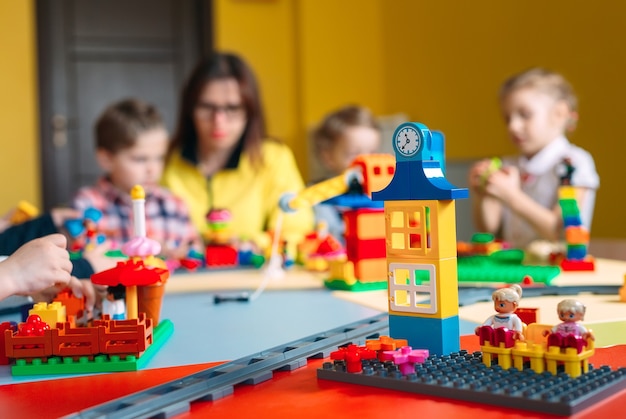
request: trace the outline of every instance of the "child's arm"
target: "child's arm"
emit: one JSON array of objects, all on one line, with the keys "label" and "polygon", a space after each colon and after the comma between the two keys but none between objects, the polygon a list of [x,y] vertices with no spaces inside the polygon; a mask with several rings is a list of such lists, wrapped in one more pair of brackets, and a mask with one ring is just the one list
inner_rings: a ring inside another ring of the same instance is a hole
[{"label": "child's arm", "polygon": [[520,176],[518,168],[512,167],[506,167],[490,175],[485,186],[485,193],[495,198],[508,207],[518,216],[530,224],[539,237],[552,241],[559,240],[562,221],[559,208],[546,208],[538,203],[521,189]]},{"label": "child's arm", "polygon": [[30,294],[58,284],[66,284],[70,282],[72,266],[66,248],[66,238],[58,233],[33,240],[21,247],[7,259],[0,263],[0,299],[15,294]]},{"label": "child's arm", "polygon": [[472,215],[475,228],[479,231],[494,234],[499,230],[501,224],[503,208],[500,201],[486,193],[486,187],[488,179],[492,171],[493,159],[485,159],[474,164],[470,169],[468,183],[471,195]]}]

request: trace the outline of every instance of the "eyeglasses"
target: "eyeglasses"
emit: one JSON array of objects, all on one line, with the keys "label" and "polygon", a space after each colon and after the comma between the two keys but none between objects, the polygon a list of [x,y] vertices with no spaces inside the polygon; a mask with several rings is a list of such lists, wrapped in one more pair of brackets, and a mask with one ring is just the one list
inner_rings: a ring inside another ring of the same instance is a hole
[{"label": "eyeglasses", "polygon": [[218,112],[222,112],[227,119],[236,119],[241,118],[244,114],[244,106],[241,104],[232,104],[221,106],[209,103],[198,103],[195,108],[196,115],[200,118],[209,120],[215,117]]}]

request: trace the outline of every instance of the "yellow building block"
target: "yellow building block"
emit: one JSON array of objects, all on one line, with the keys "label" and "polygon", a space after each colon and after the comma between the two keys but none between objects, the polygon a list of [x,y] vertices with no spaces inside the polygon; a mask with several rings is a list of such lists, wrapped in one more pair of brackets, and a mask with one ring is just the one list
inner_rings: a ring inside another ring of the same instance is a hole
[{"label": "yellow building block", "polygon": [[457,256],[456,231],[456,219],[455,200],[424,200],[422,201],[385,201],[386,244],[388,257],[410,259],[420,258],[443,259]]},{"label": "yellow building block", "polygon": [[523,342],[517,341],[511,352],[513,360],[513,366],[520,371],[524,369],[524,363],[528,360],[530,364],[530,368],[535,372],[539,374],[545,371],[545,361],[544,356],[546,348],[542,343]]},{"label": "yellow building block", "polygon": [[57,322],[64,322],[67,320],[66,307],[61,303],[56,301],[48,304],[44,302],[34,304],[32,309],[29,310],[29,315],[36,314],[40,316],[43,322],[47,323],[51,328],[56,328]]},{"label": "yellow building block", "polygon": [[330,260],[329,263],[329,277],[332,281],[332,279],[344,280],[348,285],[354,285],[356,282],[356,278],[354,272],[354,266],[353,262],[349,261],[337,260]]},{"label": "yellow building block", "polygon": [[550,346],[544,356],[546,361],[546,369],[551,373],[556,375],[558,365],[563,365],[566,373],[571,377],[575,378],[579,376],[583,373],[587,373],[589,369],[589,359],[595,352],[592,344],[588,348],[580,353],[577,353],[576,348],[561,348],[554,346]]},{"label": "yellow building block", "polygon": [[[402,258],[387,257],[387,266],[389,278],[389,313],[395,315],[444,319],[458,315],[458,286],[457,261],[456,257],[442,260],[425,258],[417,259],[413,261]],[[435,310],[415,310],[415,305],[419,305],[417,300],[429,300]],[[421,272],[426,275],[430,272],[434,273],[434,281],[416,283]],[[414,276],[415,280],[410,279]]]},{"label": "yellow building block", "polygon": [[511,368],[512,364],[512,348],[505,348],[503,343],[501,343],[500,346],[493,346],[489,344],[481,346],[483,362],[487,367],[491,367],[493,360],[497,358],[499,366],[503,369],[507,369]]},{"label": "yellow building block", "polygon": [[560,186],[558,190],[558,193],[559,199],[576,199],[577,197],[577,188],[573,186]]}]

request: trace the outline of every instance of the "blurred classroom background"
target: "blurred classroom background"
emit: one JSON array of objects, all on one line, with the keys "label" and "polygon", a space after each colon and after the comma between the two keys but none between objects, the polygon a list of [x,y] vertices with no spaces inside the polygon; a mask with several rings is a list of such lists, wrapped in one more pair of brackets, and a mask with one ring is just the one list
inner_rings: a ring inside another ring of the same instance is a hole
[{"label": "blurred classroom background", "polygon": [[[469,163],[478,158],[515,152],[508,141],[496,101],[499,85],[507,76],[532,66],[543,66],[564,74],[572,82],[580,101],[580,121],[570,140],[593,153],[601,178],[592,232],[593,241],[622,256],[616,245],[626,238],[626,223],[619,222],[622,213],[620,176],[621,122],[626,121],[625,44],[620,41],[626,37],[626,3],[607,0],[588,2],[580,0],[470,1],[445,0],[183,0],[106,0],[109,13],[118,10],[121,37],[124,23],[132,26],[133,20],[160,13],[171,18],[172,27],[153,27],[154,39],[122,39],[123,43],[154,42],[164,33],[181,29],[179,15],[188,13],[200,34],[189,57],[212,48],[234,51],[244,56],[258,73],[271,134],[291,145],[305,178],[312,179],[314,169],[306,139],[311,128],[328,111],[351,102],[368,106],[381,118],[402,115],[445,133],[448,177],[460,186],[466,186],[465,176]],[[66,0],[56,2],[0,0],[0,49],[3,53],[0,68],[0,141],[1,213],[23,198],[42,208],[58,204],[45,182],[65,183],[49,175],[45,163],[56,151],[49,148],[50,100],[39,93],[60,87],[44,77],[48,70],[40,68],[46,58],[41,34],[42,8],[46,18],[58,8],[63,9],[64,26],[48,28],[49,37],[98,43],[87,31],[95,25],[71,26],[88,5],[100,8],[102,1],[85,2]],[[472,232],[468,201],[458,203],[459,239],[468,239]],[[70,128],[91,145],[91,114],[83,120],[69,120]],[[85,66],[96,56],[69,49],[65,53]],[[162,104],[156,95],[168,121],[174,121],[176,103]],[[175,69],[171,89],[173,97],[185,74]],[[69,159],[82,159],[69,143]],[[178,45],[168,45],[176,58]],[[98,23],[98,15],[92,11],[91,17]]]}]

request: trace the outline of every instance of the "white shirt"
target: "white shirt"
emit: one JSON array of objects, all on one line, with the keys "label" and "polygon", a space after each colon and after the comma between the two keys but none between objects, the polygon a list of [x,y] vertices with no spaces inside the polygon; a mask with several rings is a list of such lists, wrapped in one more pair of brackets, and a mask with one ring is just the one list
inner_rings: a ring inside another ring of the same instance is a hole
[{"label": "white shirt", "polygon": [[[588,188],[584,201],[580,210],[582,224],[590,231],[595,203],[595,191],[599,186],[599,179],[593,158],[587,151],[570,143],[565,137],[559,137],[550,143],[530,159],[523,156],[509,157],[503,159],[503,166],[514,166],[518,168],[522,177],[522,190],[534,200],[546,208],[553,209],[558,203],[558,192],[561,174],[559,170],[564,158],[569,158],[574,169],[571,184],[576,187]],[[519,248],[524,248],[533,241],[539,239],[536,233],[528,223],[513,213],[510,208],[505,207],[503,212],[502,229],[502,238],[514,247]]]},{"label": "white shirt", "polygon": [[497,314],[491,316],[484,322],[483,326],[490,326],[495,329],[504,327],[510,330],[513,330],[521,333],[523,329],[523,324],[520,318],[515,314]]}]

